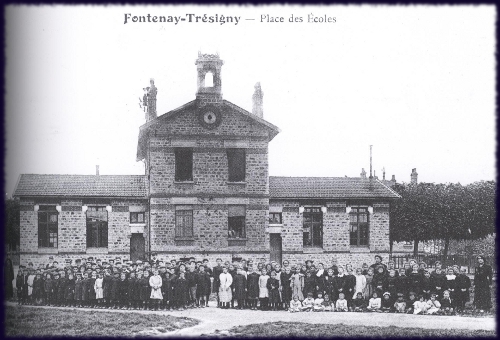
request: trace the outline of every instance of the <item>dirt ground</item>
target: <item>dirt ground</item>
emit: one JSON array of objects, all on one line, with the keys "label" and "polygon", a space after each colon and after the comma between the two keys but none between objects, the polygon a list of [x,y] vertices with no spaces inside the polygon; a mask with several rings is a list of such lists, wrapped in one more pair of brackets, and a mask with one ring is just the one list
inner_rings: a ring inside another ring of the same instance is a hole
[{"label": "dirt ground", "polygon": [[[198,325],[162,334],[160,336],[194,336],[207,335],[215,333],[223,334],[233,327],[237,326],[273,322],[302,322],[314,324],[336,324],[374,326],[386,327],[391,326],[433,329],[452,329],[485,330],[492,331],[496,330],[496,321],[494,316],[479,318],[452,316],[428,316],[397,314],[369,313],[343,313],[333,312],[310,313],[306,312],[298,313],[290,313],[283,311],[263,311],[220,309],[215,307],[215,302],[211,301],[208,308],[195,308],[182,311],[138,311],[116,310],[105,310],[87,309],[91,311],[102,311],[118,313],[138,313],[168,315],[197,319],[201,321]],[[160,335],[151,330],[148,335]],[[6,305],[17,305],[12,302],[7,302]],[[42,307],[46,308],[65,308],[63,307]]]}]

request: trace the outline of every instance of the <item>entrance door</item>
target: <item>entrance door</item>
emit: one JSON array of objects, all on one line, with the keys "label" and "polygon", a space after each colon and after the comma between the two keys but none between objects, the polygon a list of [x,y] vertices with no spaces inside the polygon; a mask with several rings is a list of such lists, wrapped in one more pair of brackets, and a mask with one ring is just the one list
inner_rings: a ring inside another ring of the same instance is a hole
[{"label": "entrance door", "polygon": [[281,265],[282,261],[282,238],[280,234],[275,233],[271,233],[270,236],[270,259],[271,261],[275,261]]},{"label": "entrance door", "polygon": [[145,241],[144,237],[142,233],[133,233],[130,242],[130,260],[136,262],[134,261],[141,260],[145,260]]}]

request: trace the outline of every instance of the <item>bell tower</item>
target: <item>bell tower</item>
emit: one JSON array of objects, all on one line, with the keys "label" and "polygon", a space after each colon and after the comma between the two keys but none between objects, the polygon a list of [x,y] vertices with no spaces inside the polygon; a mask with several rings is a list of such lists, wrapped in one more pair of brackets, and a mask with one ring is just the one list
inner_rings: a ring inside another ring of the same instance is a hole
[{"label": "bell tower", "polygon": [[220,58],[218,54],[203,54],[198,51],[198,59],[194,62],[197,67],[197,75],[198,73],[197,81],[198,87],[196,95],[196,99],[198,100],[198,105],[203,106],[209,104],[222,104],[221,79],[221,67],[224,63]]}]

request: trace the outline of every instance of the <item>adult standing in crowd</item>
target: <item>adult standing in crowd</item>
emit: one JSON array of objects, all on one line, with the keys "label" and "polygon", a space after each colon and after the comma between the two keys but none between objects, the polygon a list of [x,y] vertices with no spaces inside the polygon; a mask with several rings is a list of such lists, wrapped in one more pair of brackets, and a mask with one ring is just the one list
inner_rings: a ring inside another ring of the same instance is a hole
[{"label": "adult standing in crowd", "polygon": [[376,273],[378,272],[377,269],[379,266],[382,266],[384,270],[383,272],[384,274],[387,273],[387,267],[386,265],[382,263],[382,257],[379,255],[375,255],[375,263],[370,266],[370,267],[374,269],[374,273]]},{"label": "adult standing in crowd", "polygon": [[4,266],[4,275],[5,297],[6,300],[13,298],[13,289],[14,271],[12,261],[9,254],[7,252],[6,254],[6,258]]},{"label": "adult standing in crowd", "polygon": [[485,258],[480,254],[477,258],[477,262],[478,264],[475,269],[474,282],[474,302],[475,308],[480,310],[481,313],[488,310],[492,307],[491,298],[491,289],[493,272],[491,266],[485,263]]}]

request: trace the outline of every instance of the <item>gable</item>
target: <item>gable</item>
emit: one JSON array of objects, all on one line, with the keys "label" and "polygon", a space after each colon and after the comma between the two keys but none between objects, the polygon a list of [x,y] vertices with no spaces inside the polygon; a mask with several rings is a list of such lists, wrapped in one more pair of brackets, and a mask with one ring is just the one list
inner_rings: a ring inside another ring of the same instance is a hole
[{"label": "gable", "polygon": [[195,136],[248,137],[256,137],[270,141],[281,131],[276,126],[225,100],[222,105],[217,107],[218,115],[220,119],[220,123],[208,128],[202,123],[204,110],[197,105],[197,101],[192,101],[153,120],[145,124],[140,128],[137,152],[137,160],[141,160],[145,158],[147,138],[148,134],[152,133],[156,136]]}]

